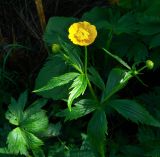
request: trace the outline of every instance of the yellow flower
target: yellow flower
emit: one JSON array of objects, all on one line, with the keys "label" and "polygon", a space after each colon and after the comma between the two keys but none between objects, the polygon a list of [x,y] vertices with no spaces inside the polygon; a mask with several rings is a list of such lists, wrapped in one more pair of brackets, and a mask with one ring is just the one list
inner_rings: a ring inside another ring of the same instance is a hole
[{"label": "yellow flower", "polygon": [[69,28],[69,33],[68,37],[74,44],[82,46],[87,46],[93,43],[94,42],[97,35],[97,31],[95,26],[90,24],[89,22],[83,21],[84,22],[73,23]]}]

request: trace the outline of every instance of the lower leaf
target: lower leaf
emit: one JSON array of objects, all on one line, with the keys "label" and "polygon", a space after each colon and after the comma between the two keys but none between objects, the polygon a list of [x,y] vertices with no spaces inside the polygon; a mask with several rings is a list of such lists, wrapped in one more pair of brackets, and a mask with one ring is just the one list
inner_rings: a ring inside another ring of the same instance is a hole
[{"label": "lower leaf", "polygon": [[96,111],[90,121],[88,125],[88,136],[90,144],[94,151],[96,156],[99,157],[105,157],[105,134],[107,134],[107,129],[108,129],[106,116],[105,111],[101,110],[97,111]]},{"label": "lower leaf", "polygon": [[113,108],[124,117],[127,119],[128,119],[136,123],[140,123],[154,126],[159,127],[160,127],[160,122],[158,121],[153,117],[152,117],[146,109],[136,102],[131,100],[125,99],[116,99],[118,100],[113,100],[109,102],[109,105]]}]

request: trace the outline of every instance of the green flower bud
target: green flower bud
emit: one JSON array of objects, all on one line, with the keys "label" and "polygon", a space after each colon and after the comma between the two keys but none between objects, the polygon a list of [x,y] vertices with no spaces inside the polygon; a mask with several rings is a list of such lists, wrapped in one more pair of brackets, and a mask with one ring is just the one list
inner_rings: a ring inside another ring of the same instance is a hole
[{"label": "green flower bud", "polygon": [[58,44],[52,44],[52,52],[55,53],[60,52],[61,48],[62,47]]},{"label": "green flower bud", "polygon": [[154,65],[154,62],[150,60],[147,60],[146,62],[146,66],[149,70],[153,69]]}]

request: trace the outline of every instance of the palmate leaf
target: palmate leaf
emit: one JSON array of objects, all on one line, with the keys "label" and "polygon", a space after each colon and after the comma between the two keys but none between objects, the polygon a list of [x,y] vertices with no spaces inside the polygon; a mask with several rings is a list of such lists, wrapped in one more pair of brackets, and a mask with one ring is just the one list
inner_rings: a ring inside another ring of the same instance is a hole
[{"label": "palmate leaf", "polygon": [[31,132],[32,133],[40,133],[46,129],[47,129],[48,125],[48,117],[46,116],[46,112],[42,110],[38,112],[36,112],[28,117],[24,120],[22,122],[20,126],[27,131]]},{"label": "palmate leaf", "polygon": [[13,98],[11,98],[11,103],[8,108],[10,109],[6,112],[5,116],[7,120],[8,119],[10,123],[14,125],[18,125],[20,121],[20,115],[18,114],[22,111],[19,111],[19,110],[16,104],[17,104],[16,100]]},{"label": "palmate leaf", "polygon": [[[36,101],[24,111],[25,103],[26,105],[27,98],[25,98],[22,100],[24,96],[26,97],[27,94],[22,93],[17,102],[14,98],[12,101],[10,106],[9,107],[9,111],[7,111],[6,116],[12,124],[17,125],[19,126],[14,129],[8,134],[7,141],[9,153],[14,154],[19,154],[28,155],[28,150],[30,149],[32,150],[37,149],[41,149],[39,148],[42,144],[43,146],[43,141],[37,137],[37,135],[47,129],[48,125],[48,118],[45,111],[40,108],[46,104],[47,100],[45,99],[41,99]],[[14,118],[17,118],[18,119],[17,122],[19,123],[13,123],[14,121],[12,120],[17,120]],[[20,121],[17,117],[18,117],[19,113],[21,113],[20,116]],[[15,105],[15,109],[14,107]]]},{"label": "palmate leaf", "polygon": [[93,148],[93,152],[94,151],[96,156],[105,157],[105,134],[107,134],[108,127],[107,125],[107,121],[105,111],[101,110],[99,110],[95,112],[93,116],[89,122],[87,132],[88,132],[88,136],[91,146]]},{"label": "palmate leaf", "polygon": [[22,129],[18,127],[16,128],[12,131],[9,134],[7,138],[8,148],[9,151],[14,154],[19,154],[19,153],[27,156],[28,155],[28,151],[27,151],[30,147],[30,149],[34,149],[39,148],[42,144],[43,146],[43,142],[33,134],[25,131]]},{"label": "palmate leaf", "polygon": [[23,110],[26,104],[27,100],[27,91],[26,91],[22,93],[19,98],[17,102],[14,98],[11,98],[11,102],[8,108],[9,109],[6,114],[6,118],[8,119],[10,123],[14,125],[18,125],[22,120],[22,115],[23,117],[22,113],[23,115]]},{"label": "palmate leaf", "polygon": [[20,124],[21,128],[22,128],[29,132],[34,133],[41,133],[41,132],[46,130],[48,126],[48,118],[46,114],[46,111],[45,111],[41,109],[47,102],[47,100],[45,99],[40,99],[36,101],[26,109],[23,113],[23,120]]},{"label": "palmate leaf", "polygon": [[39,99],[35,101],[29,106],[26,108],[24,113],[23,114],[23,119],[25,119],[29,117],[37,112],[41,111],[41,109],[45,104],[46,106],[46,104],[48,100],[43,98]]},{"label": "palmate leaf", "polygon": [[73,82],[70,88],[71,90],[69,94],[68,103],[68,107],[71,112],[71,106],[74,99],[75,99],[85,92],[87,85],[87,80],[85,75],[83,74],[82,74],[78,76]]},{"label": "palmate leaf", "polygon": [[18,153],[26,155],[28,154],[27,148],[28,150],[28,144],[26,140],[25,133],[18,127],[16,128],[10,132],[7,138],[8,147],[9,151],[15,154],[19,154]]},{"label": "palmate leaf", "polygon": [[19,99],[18,97],[17,105],[19,109],[19,110],[23,111],[25,106],[27,102],[28,97],[28,93],[29,92],[25,91],[20,95]]},{"label": "palmate leaf", "polygon": [[29,148],[33,150],[36,149],[41,148],[39,147],[43,145],[43,141],[41,140],[33,134],[29,132],[25,131],[25,135],[27,143]]},{"label": "palmate leaf", "polygon": [[129,71],[124,70],[119,68],[115,68],[110,72],[107,82],[106,87],[103,93],[101,100],[103,102],[110,98],[110,97],[121,89],[127,84],[128,80],[132,78],[131,72]]},{"label": "palmate leaf", "polygon": [[148,125],[151,125],[156,127],[160,127],[160,122],[158,121],[153,117],[152,117],[146,109],[136,102],[131,100],[125,99],[119,99],[115,100],[111,100],[109,103],[110,106],[114,109],[120,114],[127,119],[128,119],[136,123],[140,123]]},{"label": "palmate leaf", "polygon": [[73,79],[79,75],[79,73],[74,72],[70,72],[56,77],[54,77],[47,83],[48,84],[43,87],[39,89],[32,91],[35,92],[39,92],[53,89],[53,88],[64,85],[68,83],[73,80]]},{"label": "palmate leaf", "polygon": [[94,100],[88,99],[83,99],[79,101],[74,104],[76,106],[72,107],[72,110],[70,111],[67,109],[63,110],[60,112],[56,114],[56,116],[61,117],[65,117],[65,121],[70,120],[78,119],[79,118],[88,114],[92,112],[96,109],[96,102]]}]

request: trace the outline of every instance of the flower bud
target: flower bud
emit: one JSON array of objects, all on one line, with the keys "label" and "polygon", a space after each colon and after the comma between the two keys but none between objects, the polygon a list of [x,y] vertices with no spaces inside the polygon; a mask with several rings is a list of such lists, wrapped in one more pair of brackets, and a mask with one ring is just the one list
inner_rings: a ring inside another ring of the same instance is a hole
[{"label": "flower bud", "polygon": [[146,62],[146,66],[149,70],[153,69],[154,65],[154,62],[150,60],[147,60]]},{"label": "flower bud", "polygon": [[59,52],[61,50],[61,46],[58,44],[52,44],[52,52],[55,53]]}]

